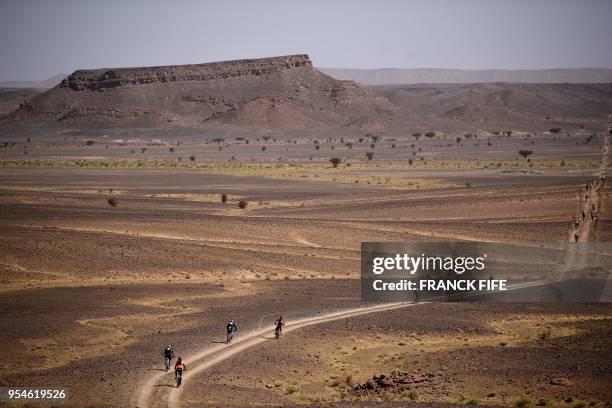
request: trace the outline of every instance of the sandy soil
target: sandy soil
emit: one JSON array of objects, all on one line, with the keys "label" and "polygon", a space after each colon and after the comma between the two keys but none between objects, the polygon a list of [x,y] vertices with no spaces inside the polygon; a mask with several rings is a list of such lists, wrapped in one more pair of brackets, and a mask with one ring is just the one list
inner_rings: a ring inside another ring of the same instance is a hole
[{"label": "sandy soil", "polygon": [[[225,322],[232,317],[238,321],[239,335],[264,329],[282,312],[288,322],[361,306],[359,295],[359,244],[364,241],[419,242],[445,240],[565,244],[583,184],[593,177],[599,147],[563,137],[556,142],[537,140],[532,168],[523,160],[519,167],[482,168],[474,164],[483,159],[518,161],[515,150],[527,141],[501,138],[489,146],[434,148],[435,140],[422,142],[423,150],[434,151],[439,164],[455,157],[462,165],[406,166],[413,149],[377,146],[372,163],[363,159],[368,146],[343,151],[342,156],[354,154],[355,168],[342,168],[343,176],[365,173],[366,177],[436,180],[426,188],[397,188],[392,183],[369,184],[325,177],[321,180],[262,172],[249,176],[233,168],[43,168],[31,163],[1,167],[0,176],[0,345],[7,351],[0,365],[0,385],[67,386],[72,394],[67,406],[136,406],[134,395],[161,371],[163,345],[173,343],[178,354],[188,357],[222,346]],[[476,399],[480,405],[511,406],[523,398],[535,405],[541,397],[558,406],[602,405],[610,401],[610,307],[605,304],[460,304],[426,304],[329,322],[292,330],[279,342],[266,340],[189,378],[176,401],[183,406],[199,406],[203,403],[245,406],[265,404],[384,405],[393,406],[415,398],[415,404],[462,405]],[[124,160],[136,155],[171,156],[167,146],[148,146],[146,153],[130,153],[147,143],[85,145],[51,138],[33,148],[24,141],[0,151],[2,161],[23,159],[23,151],[42,160],[71,160],[85,156]],[[262,152],[263,141],[222,150],[209,144],[178,147],[183,157],[197,153],[197,162],[256,157],[258,164],[273,162],[283,149],[280,138]],[[333,171],[325,160],[339,152],[327,145],[317,152],[307,137],[284,155],[303,161],[315,153],[318,164],[313,174]],[[601,209],[588,239],[610,241],[610,186],[601,188]],[[399,380],[378,393],[376,386],[366,393],[353,389],[380,374]],[[156,383],[151,403],[163,406],[172,388],[165,377]],[[581,165],[560,166],[562,160],[585,160]],[[368,167],[383,156],[390,164]],[[238,209],[238,200],[248,200],[246,209]],[[551,332],[543,340],[537,336],[549,327]],[[222,204],[220,194],[228,194],[228,202]],[[564,385],[550,384],[559,378]]]}]

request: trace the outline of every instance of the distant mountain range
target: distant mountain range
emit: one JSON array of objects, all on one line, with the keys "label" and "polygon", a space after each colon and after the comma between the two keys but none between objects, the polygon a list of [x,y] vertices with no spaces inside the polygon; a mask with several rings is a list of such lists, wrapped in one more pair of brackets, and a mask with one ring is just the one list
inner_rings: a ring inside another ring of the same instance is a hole
[{"label": "distant mountain range", "polygon": [[53,87],[60,83],[60,82],[69,75],[66,74],[57,74],[43,81],[10,81],[0,82],[0,88],[17,88],[40,89],[48,89]]},{"label": "distant mountain range", "polygon": [[[505,82],[510,83],[607,83],[612,82],[612,69],[604,68],[547,69],[537,70],[476,70],[421,68],[415,69],[388,68],[374,69],[325,68],[316,69],[338,80],[352,80],[367,85],[430,84],[456,84]],[[60,83],[69,74],[57,74],[43,81],[10,81],[0,82],[0,88],[14,88],[47,89],[52,88]]]},{"label": "distant mountain range", "polygon": [[318,68],[321,72],[340,80],[353,80],[365,85],[427,84],[452,83],[456,84],[477,83],[495,83],[499,82],[518,83],[605,83],[612,82],[612,69],[599,68],[554,69],[532,70],[474,70],[452,69],[399,69],[393,68],[377,69]]},{"label": "distant mountain range", "polygon": [[[21,126],[46,124],[67,128],[157,128],[182,127],[220,129],[309,130],[345,129],[364,131],[397,131],[434,129],[444,131],[489,129],[546,130],[556,126],[565,129],[599,129],[603,120],[612,110],[612,69],[568,69],[531,71],[403,70],[344,70],[316,69],[306,54],[200,64],[128,68],[110,68],[78,70],[67,76],[59,75],[42,82],[0,84],[0,114],[0,122],[9,132]],[[15,85],[26,86],[30,89],[14,89]]]}]

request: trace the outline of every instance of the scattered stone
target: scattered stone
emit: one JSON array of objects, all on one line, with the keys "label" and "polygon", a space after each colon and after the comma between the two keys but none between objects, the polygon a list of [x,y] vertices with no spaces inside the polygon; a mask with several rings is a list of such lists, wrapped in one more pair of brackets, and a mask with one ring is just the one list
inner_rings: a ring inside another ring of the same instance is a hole
[{"label": "scattered stone", "polygon": [[554,385],[565,386],[569,386],[573,384],[573,382],[567,378],[555,378],[550,381],[550,384]]}]

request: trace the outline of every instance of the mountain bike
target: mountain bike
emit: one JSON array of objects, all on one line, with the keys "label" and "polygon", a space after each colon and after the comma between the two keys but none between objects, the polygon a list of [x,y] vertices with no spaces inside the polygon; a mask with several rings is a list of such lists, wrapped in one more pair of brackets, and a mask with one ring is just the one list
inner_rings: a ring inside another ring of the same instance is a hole
[{"label": "mountain bike", "polygon": [[182,382],[182,369],[177,369],[176,372],[176,387],[179,388]]}]

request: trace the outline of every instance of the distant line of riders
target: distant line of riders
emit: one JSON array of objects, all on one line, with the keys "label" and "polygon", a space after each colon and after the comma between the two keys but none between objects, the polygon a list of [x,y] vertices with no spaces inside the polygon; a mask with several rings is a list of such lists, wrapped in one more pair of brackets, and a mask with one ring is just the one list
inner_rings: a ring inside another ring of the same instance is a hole
[{"label": "distant line of riders", "polygon": [[[174,367],[176,384],[177,388],[182,384],[182,373],[186,370],[186,366],[181,357],[178,357]],[[167,372],[170,368],[172,360],[174,357],[174,350],[172,345],[167,345],[164,350],[163,353],[165,365],[165,369]],[[227,333],[226,344],[230,344],[237,330],[237,326],[234,320],[230,320],[226,327]],[[278,319],[275,322],[275,330],[274,334],[276,339],[280,338],[282,334],[282,329],[285,324],[283,317],[279,315]]]}]

